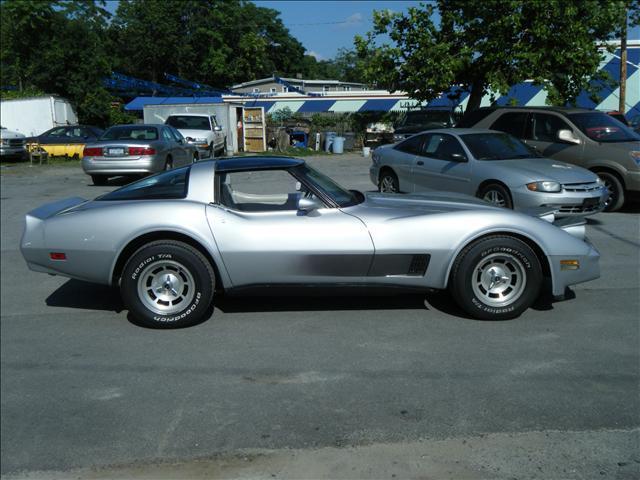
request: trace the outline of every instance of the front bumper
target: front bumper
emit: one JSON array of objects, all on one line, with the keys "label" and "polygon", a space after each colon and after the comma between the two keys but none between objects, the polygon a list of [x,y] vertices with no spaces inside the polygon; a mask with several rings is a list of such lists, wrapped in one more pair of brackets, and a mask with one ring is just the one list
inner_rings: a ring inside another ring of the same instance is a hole
[{"label": "front bumper", "polygon": [[599,188],[598,190],[579,192],[570,192],[564,191],[557,193],[534,192],[527,189],[525,185],[512,191],[515,208],[519,210],[538,207],[542,207],[555,210],[556,217],[564,217],[576,215],[581,216],[591,215],[600,212],[604,209],[604,205],[608,192],[605,187]]},{"label": "front bumper", "polygon": [[[559,256],[548,256],[552,272],[552,293],[555,297],[564,295],[566,287],[596,279],[600,277],[599,259],[600,255],[596,249],[586,241],[589,249],[586,255],[570,256],[565,255]],[[579,264],[579,268],[575,270],[563,270],[560,262],[567,259],[578,260]]]},{"label": "front bumper", "polygon": [[24,146],[16,146],[18,147],[10,146],[2,146],[0,149],[0,157],[16,157],[25,158],[28,156],[28,152]]},{"label": "front bumper", "polygon": [[82,167],[85,173],[92,175],[118,175],[141,174],[147,174],[159,172],[164,169],[164,160],[157,156],[140,156],[142,157],[128,158],[83,157],[82,162]]}]

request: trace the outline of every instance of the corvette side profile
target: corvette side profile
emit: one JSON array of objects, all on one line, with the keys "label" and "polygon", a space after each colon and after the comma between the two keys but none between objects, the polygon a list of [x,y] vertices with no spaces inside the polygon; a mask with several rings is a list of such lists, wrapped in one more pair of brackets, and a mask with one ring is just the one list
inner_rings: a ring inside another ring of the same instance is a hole
[{"label": "corvette side profile", "polygon": [[241,287],[265,285],[391,285],[412,288],[449,289],[456,302],[471,316],[481,319],[505,319],[519,316],[539,297],[544,277],[550,277],[553,295],[561,296],[567,286],[599,277],[599,253],[585,239],[583,221],[565,219],[553,224],[553,213],[539,212],[541,218],[498,208],[473,197],[439,192],[422,195],[402,195],[346,190],[299,159],[279,157],[248,157],[203,161],[148,177],[89,201],[77,197],[46,204],[28,213],[20,251],[31,270],[120,287],[124,304],[142,325],[161,328],[182,327],[200,323],[211,314],[217,292]]}]

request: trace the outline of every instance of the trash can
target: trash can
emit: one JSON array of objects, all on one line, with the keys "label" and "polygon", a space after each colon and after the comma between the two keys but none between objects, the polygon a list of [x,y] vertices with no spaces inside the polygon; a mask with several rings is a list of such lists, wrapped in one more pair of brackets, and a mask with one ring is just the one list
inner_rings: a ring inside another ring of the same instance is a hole
[{"label": "trash can", "polygon": [[325,141],[324,148],[325,152],[330,152],[333,141],[337,134],[336,132],[325,132]]},{"label": "trash can", "polygon": [[343,153],[345,137],[337,136],[335,137],[334,138],[332,148],[332,152],[337,154],[341,154]]},{"label": "trash can", "polygon": [[344,144],[344,151],[350,151],[354,149],[355,143],[355,133],[351,132],[345,132],[343,136],[345,137]]}]

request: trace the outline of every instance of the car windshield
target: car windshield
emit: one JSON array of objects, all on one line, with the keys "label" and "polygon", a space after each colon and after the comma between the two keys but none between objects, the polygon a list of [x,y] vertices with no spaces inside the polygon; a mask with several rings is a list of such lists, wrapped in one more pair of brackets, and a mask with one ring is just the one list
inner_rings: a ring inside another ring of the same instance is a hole
[{"label": "car windshield", "polygon": [[360,194],[345,189],[328,177],[305,164],[294,167],[292,171],[297,178],[312,185],[317,189],[325,193],[332,198],[339,207],[347,207],[363,202],[364,196]]},{"label": "car windshield", "polygon": [[501,160],[531,158],[538,156],[523,143],[511,135],[503,133],[474,133],[460,135],[460,137],[477,160]]},{"label": "car windshield", "polygon": [[211,130],[208,117],[204,116],[170,116],[165,123],[173,127],[178,129],[199,130]]},{"label": "car windshield", "polygon": [[187,166],[151,176],[125,186],[96,198],[96,200],[101,201],[132,200],[166,199],[176,199],[185,198],[187,193],[188,179],[191,166]]},{"label": "car windshield", "polygon": [[158,140],[158,132],[155,127],[141,126],[115,126],[108,129],[100,138],[100,140]]},{"label": "car windshield", "polygon": [[436,123],[442,125],[450,125],[451,123],[450,113],[447,111],[442,111],[435,110],[431,111],[418,111],[408,112],[401,122],[399,126],[422,126],[427,124]]},{"label": "car windshield", "polygon": [[589,112],[585,113],[568,114],[568,116],[573,122],[586,136],[595,141],[604,143],[627,142],[640,140],[640,137],[624,124],[611,116],[601,112]]}]

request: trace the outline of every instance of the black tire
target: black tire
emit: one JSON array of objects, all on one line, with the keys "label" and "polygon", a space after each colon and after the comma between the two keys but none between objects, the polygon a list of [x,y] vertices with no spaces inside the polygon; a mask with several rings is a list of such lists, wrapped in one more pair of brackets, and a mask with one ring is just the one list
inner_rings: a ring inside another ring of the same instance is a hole
[{"label": "black tire", "polygon": [[227,156],[227,140],[225,136],[224,140],[223,145],[220,150],[220,156],[225,157]]},{"label": "black tire", "polygon": [[383,170],[380,175],[378,185],[378,190],[383,193],[400,193],[399,181],[397,175],[393,171],[389,170]]},{"label": "black tire", "polygon": [[165,162],[164,171],[168,171],[172,169],[173,169],[173,161],[171,157],[167,157],[166,161]]},{"label": "black tire", "polygon": [[543,278],[541,265],[534,251],[524,241],[508,236],[494,235],[479,240],[464,248],[458,256],[453,266],[450,279],[450,289],[453,297],[460,307],[474,318],[492,320],[502,320],[517,317],[533,304],[539,295]]},{"label": "black tire", "polygon": [[215,152],[214,146],[213,143],[211,143],[208,150],[209,152],[209,158],[213,158],[212,159],[216,157]]},{"label": "black tire", "polygon": [[153,328],[178,328],[190,326],[202,322],[212,306],[215,283],[215,275],[212,265],[198,250],[185,243],[169,240],[158,240],[143,246],[132,255],[124,267],[120,285],[122,300],[138,324]]},{"label": "black tire", "polygon": [[103,175],[91,175],[91,177],[92,181],[95,186],[103,186],[107,184],[108,178],[107,176]]},{"label": "black tire", "polygon": [[602,180],[608,189],[610,194],[605,201],[605,205],[604,212],[613,212],[618,210],[623,206],[625,199],[625,194],[623,185],[620,179],[613,173],[602,171],[597,172],[597,174]]},{"label": "black tire", "polygon": [[509,209],[513,209],[513,201],[509,189],[499,184],[495,183],[484,186],[478,193],[478,197],[496,206]]},{"label": "black tire", "polygon": [[193,154],[192,163],[195,163],[199,161],[199,156],[197,152]]}]

